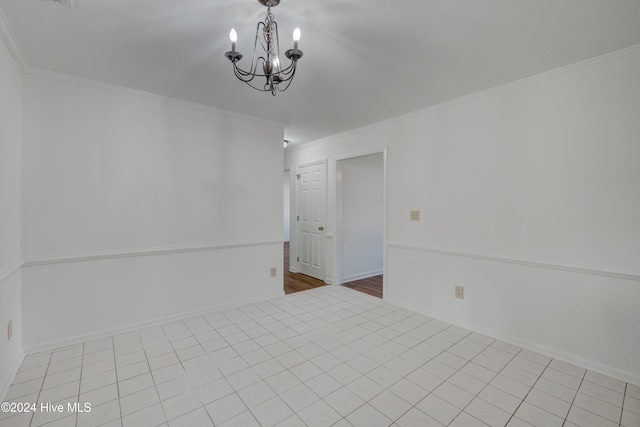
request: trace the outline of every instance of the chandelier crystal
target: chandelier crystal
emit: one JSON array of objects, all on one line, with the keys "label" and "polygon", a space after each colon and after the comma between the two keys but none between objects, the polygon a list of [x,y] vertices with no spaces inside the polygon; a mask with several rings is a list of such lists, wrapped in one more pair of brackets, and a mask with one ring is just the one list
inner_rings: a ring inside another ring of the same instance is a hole
[{"label": "chandelier crystal", "polygon": [[258,2],[267,7],[265,20],[257,24],[254,46],[254,52],[250,68],[245,71],[237,65],[244,55],[236,50],[237,34],[235,29],[231,29],[229,36],[231,41],[231,51],[225,52],[225,57],[232,62],[234,73],[237,78],[257,90],[271,93],[275,96],[278,91],[282,92],[289,87],[294,77],[298,60],[303,56],[303,52],[298,48],[300,37],[300,29],[296,28],[293,33],[294,42],[293,47],[285,52],[286,58],[290,60],[290,64],[284,69],[281,64],[278,31],[277,24],[271,9],[279,4],[281,0],[258,0]]}]

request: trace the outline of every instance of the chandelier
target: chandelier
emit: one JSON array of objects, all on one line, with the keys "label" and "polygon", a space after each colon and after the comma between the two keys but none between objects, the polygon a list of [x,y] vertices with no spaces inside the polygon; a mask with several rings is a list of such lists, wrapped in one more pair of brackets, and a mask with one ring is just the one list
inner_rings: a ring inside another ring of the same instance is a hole
[{"label": "chandelier", "polygon": [[245,71],[236,64],[242,59],[243,55],[236,51],[237,32],[232,28],[229,35],[231,42],[231,51],[225,52],[225,57],[232,62],[234,73],[237,78],[257,90],[271,93],[275,96],[277,91],[281,92],[287,89],[291,83],[295,74],[297,62],[303,55],[302,51],[298,49],[298,43],[300,39],[300,29],[296,28],[293,33],[294,42],[293,47],[285,52],[285,56],[291,61],[287,68],[282,68],[280,61],[280,55],[278,31],[277,24],[270,8],[279,5],[280,0],[259,0],[257,1],[268,8],[265,20],[257,24],[254,46],[254,53],[250,68]]}]

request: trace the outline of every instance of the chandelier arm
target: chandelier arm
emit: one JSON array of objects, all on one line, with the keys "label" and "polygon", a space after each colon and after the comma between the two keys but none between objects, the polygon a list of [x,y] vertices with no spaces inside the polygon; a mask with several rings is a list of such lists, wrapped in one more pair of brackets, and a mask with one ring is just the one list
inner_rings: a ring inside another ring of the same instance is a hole
[{"label": "chandelier arm", "polygon": [[[267,78],[269,75],[257,72],[259,65],[267,60],[263,56],[259,56],[251,70],[249,71],[244,70],[238,66],[235,62],[233,63],[234,73],[240,80],[246,81],[250,81],[257,77]],[[293,78],[297,66],[297,62],[292,61],[288,67],[282,70],[278,73],[274,73],[271,75],[278,75],[281,82],[287,81]]]},{"label": "chandelier arm", "polygon": [[[265,22],[258,22],[256,29],[256,33],[254,41],[254,45],[253,54],[251,65],[249,69],[255,76],[255,72],[257,69],[259,64],[259,60],[262,58],[264,62],[264,57],[260,56],[256,59],[257,48],[259,40],[259,35],[261,26],[265,28]],[[262,42],[260,39],[260,44],[264,50],[264,47]]]},{"label": "chandelier arm", "polygon": [[297,64],[293,61],[288,67],[281,71],[280,75],[283,80],[288,80],[294,76]]},{"label": "chandelier arm", "polygon": [[284,85],[281,89],[281,85],[279,84],[277,88],[279,92],[284,92],[291,84],[293,80],[291,79],[293,78],[289,78],[287,79],[282,81],[281,83],[284,83]]},{"label": "chandelier arm", "polygon": [[254,85],[248,82],[244,82],[250,87],[259,91],[266,92],[270,91],[269,89],[265,89],[265,88]]},{"label": "chandelier arm", "polygon": [[291,72],[292,69],[295,69],[294,64],[291,64],[286,68],[278,73],[266,74],[257,72],[259,64],[268,61],[262,56],[260,56],[251,71],[247,71],[242,69],[234,64],[234,71],[243,76],[252,76],[252,78],[257,77],[267,78],[271,75],[288,76]]},{"label": "chandelier arm", "polygon": [[248,76],[240,74],[239,70],[235,69],[237,70],[234,70],[234,74],[236,77],[238,79],[244,82],[247,82],[252,80],[252,78],[245,78]]},{"label": "chandelier arm", "polygon": [[234,73],[235,75],[239,80],[247,82],[253,80],[256,76],[255,74],[245,71],[236,66],[234,66]]},{"label": "chandelier arm", "polygon": [[265,43],[264,39],[259,37],[261,25],[263,27],[262,32],[264,35],[264,28],[268,27],[267,21],[263,22],[262,21],[257,24],[255,40],[254,41],[254,56],[257,49],[258,43],[259,43],[262,49],[266,52],[268,52],[268,48],[265,44]]},{"label": "chandelier arm", "polygon": [[292,80],[295,74],[295,65],[293,64],[291,65],[284,70],[287,72],[281,72],[279,75],[279,82],[281,83],[286,82]]},{"label": "chandelier arm", "polygon": [[[244,76],[261,77],[269,77],[269,75],[257,72],[258,66],[260,63],[259,61],[252,70],[248,71],[244,70],[238,66],[234,64],[234,70],[237,70],[239,74]],[[297,63],[292,61],[287,68],[283,69],[278,73],[272,73],[272,75],[280,75],[282,80],[288,80],[293,73],[294,75]],[[262,56],[257,59],[259,60],[266,61],[266,59]]]},{"label": "chandelier arm", "polygon": [[258,85],[257,82],[253,81],[253,78],[249,79],[243,79],[238,77],[239,80],[246,84],[254,89],[261,91],[269,91],[269,89],[265,89],[264,87]]},{"label": "chandelier arm", "polygon": [[[254,74],[249,73],[240,69],[236,69],[237,72],[235,74],[237,78],[248,85],[254,89],[264,92],[273,92],[272,88],[268,83],[262,86],[259,86],[253,81],[255,77],[265,77],[264,75]],[[245,74],[239,74],[243,72]],[[249,77],[251,78],[246,78]]]}]

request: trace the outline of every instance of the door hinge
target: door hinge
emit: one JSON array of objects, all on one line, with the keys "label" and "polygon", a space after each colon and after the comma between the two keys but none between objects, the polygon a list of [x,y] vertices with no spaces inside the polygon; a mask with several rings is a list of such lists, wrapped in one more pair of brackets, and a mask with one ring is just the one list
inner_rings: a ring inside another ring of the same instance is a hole
[{"label": "door hinge", "polygon": [[296,259],[297,262],[301,261],[300,260],[299,255]]},{"label": "door hinge", "polygon": [[301,176],[301,174],[299,173],[297,174],[296,175],[296,179],[299,180],[300,180]]},{"label": "door hinge", "polygon": [[299,214],[297,217],[297,221],[299,221]]}]

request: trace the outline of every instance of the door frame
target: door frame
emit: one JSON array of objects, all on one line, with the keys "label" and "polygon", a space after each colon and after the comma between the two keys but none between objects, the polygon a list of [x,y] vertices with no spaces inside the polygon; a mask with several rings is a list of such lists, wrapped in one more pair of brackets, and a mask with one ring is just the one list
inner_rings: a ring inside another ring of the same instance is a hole
[{"label": "door frame", "polygon": [[[289,224],[288,222],[289,228],[288,232],[289,238],[289,243],[291,240],[291,232],[292,224],[291,220],[293,216],[292,213],[292,205],[291,207],[292,199],[292,191],[291,187],[292,179],[292,174],[291,169],[287,167],[284,169],[283,178],[284,183],[284,179],[288,179],[288,186],[289,194],[283,197],[288,198],[289,210]],[[284,232],[284,223],[283,225],[283,234]],[[286,242],[284,238],[282,239]],[[284,210],[284,205],[283,208]],[[284,220],[284,215],[283,218]]]},{"label": "door frame", "polygon": [[327,159],[298,164],[295,167],[296,174],[291,173],[291,184],[290,189],[291,193],[291,197],[290,201],[291,205],[291,227],[289,263],[289,271],[293,273],[300,273],[300,263],[297,259],[299,252],[300,224],[297,218],[299,213],[300,193],[299,181],[297,177],[301,168],[316,165],[323,165],[325,172],[325,179],[324,188],[325,197],[324,206],[325,228],[322,259],[323,259],[322,271],[323,281],[328,284],[332,283],[331,278],[327,276],[327,271],[331,271],[326,267],[329,260],[327,256],[327,248],[330,246],[328,240],[333,240],[333,234],[326,231],[328,218],[328,183],[329,175]]},{"label": "door frame", "polygon": [[386,283],[385,274],[387,270],[386,254],[387,232],[388,205],[387,200],[387,178],[388,174],[387,163],[388,158],[386,146],[382,151],[378,150],[366,151],[347,155],[334,158],[333,164],[335,173],[335,225],[335,245],[333,265],[334,265],[334,274],[333,283],[342,285],[343,258],[342,254],[343,234],[342,198],[343,194],[342,167],[342,161],[355,158],[378,154],[382,154],[383,160],[383,259],[383,299],[384,299]]}]

